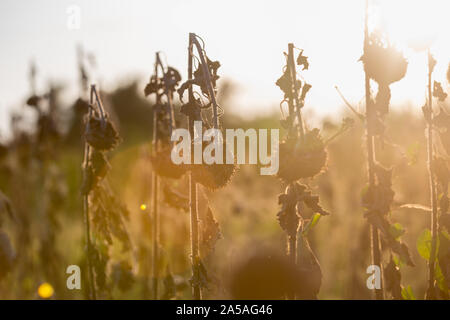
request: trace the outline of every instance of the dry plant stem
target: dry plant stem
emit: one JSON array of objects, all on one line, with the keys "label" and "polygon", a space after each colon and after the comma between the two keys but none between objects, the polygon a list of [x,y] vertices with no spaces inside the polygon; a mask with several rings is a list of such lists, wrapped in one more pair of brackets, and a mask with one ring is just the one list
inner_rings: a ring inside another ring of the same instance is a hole
[{"label": "dry plant stem", "polygon": [[[165,92],[164,92],[167,98],[167,102],[169,107],[170,125],[170,130],[172,133],[172,131],[175,127],[175,120],[173,104],[173,93],[167,85],[167,81],[164,81],[165,88]],[[160,53],[158,51],[156,54],[156,66],[160,68],[164,78],[166,78],[166,73],[160,57]],[[155,69],[155,73],[157,71],[156,67]]]},{"label": "dry plant stem", "polygon": [[[436,185],[434,179],[433,154],[433,137],[432,122],[433,118],[432,99],[432,71],[429,66],[428,75],[428,107],[429,117],[427,125],[428,137],[427,142],[428,164],[429,177],[431,201],[432,210],[431,215],[431,233],[432,239],[431,244],[430,257],[428,267],[428,293],[434,288],[435,273],[436,253],[437,242],[438,226],[437,198],[436,191]],[[428,64],[430,67],[431,54],[428,48]]]},{"label": "dry plant stem", "polygon": [[[88,275],[89,299],[96,300],[96,290],[94,280],[93,267],[91,259],[92,249],[90,234],[90,227],[89,204],[89,193],[83,196],[83,210],[84,216],[85,234],[85,238],[87,249],[87,259]],[[84,150],[84,154],[83,169],[87,170],[90,151],[90,147],[86,141],[85,143]],[[92,106],[94,102],[94,98],[95,86],[93,85],[91,86],[90,101],[90,105]],[[92,117],[92,108],[89,108],[88,116],[88,120]]]},{"label": "dry plant stem", "polygon": [[[288,54],[287,65],[291,79],[292,86],[291,90],[292,90],[291,96],[288,101],[289,105],[289,111],[292,116],[295,112],[297,116],[298,126],[298,131],[297,133],[302,141],[304,137],[303,118],[302,120],[301,110],[302,106],[298,99],[298,94],[296,86],[296,69],[294,57],[294,47],[293,43],[288,43]],[[292,95],[294,98],[293,100]]]},{"label": "dry plant stem", "polygon": [[[89,200],[89,196],[86,194],[83,198],[83,205],[85,230],[85,234],[87,249],[87,255],[88,277],[89,292],[88,294],[90,299],[96,300],[96,291],[94,282],[93,269],[91,258],[90,259],[91,253],[91,248],[92,248],[90,236],[90,231]],[[85,153],[89,155],[89,148],[87,145],[85,148]]]},{"label": "dry plant stem", "polygon": [[296,264],[296,247],[297,237],[295,236],[290,236],[288,237],[289,247],[289,258],[293,264]]},{"label": "dry plant stem", "polygon": [[99,110],[102,121],[103,119],[103,124],[105,124],[105,119],[106,119],[105,115],[105,111],[103,105],[96,89],[95,85],[91,85],[91,104],[92,106],[94,102],[94,98],[95,98],[95,102],[97,103]]},{"label": "dry plant stem", "polygon": [[[152,242],[152,289],[153,297],[156,301],[158,298],[159,261],[160,226],[159,199],[160,180],[157,174],[153,171],[152,180]],[[175,120],[173,108],[173,103],[172,99],[173,93],[167,85],[167,81],[164,81],[165,87],[164,93],[167,99],[167,103],[169,107],[170,125],[170,132],[175,128]],[[157,119],[158,115],[155,110],[153,113],[153,128],[152,149],[152,153],[156,153],[158,148],[158,141],[157,130],[158,123]],[[159,68],[164,78],[166,76],[166,72],[161,60],[159,51],[156,54],[156,60],[154,69],[154,73],[157,79],[159,79],[158,74],[158,70]],[[161,103],[161,98],[157,93],[157,99],[156,103],[157,105]]]},{"label": "dry plant stem", "polygon": [[[159,258],[159,222],[158,201],[158,197],[159,179],[156,173],[153,170],[152,179],[152,243],[152,289],[153,297],[156,301],[158,298],[158,280],[159,276],[158,272]],[[154,118],[153,125],[153,139],[152,148],[153,152],[156,152],[157,144],[155,134],[156,136],[156,128],[157,122],[156,118],[157,116],[155,111],[152,118]]]},{"label": "dry plant stem", "polygon": [[197,193],[198,195],[197,185],[191,173],[189,176],[189,181],[190,215],[190,226],[191,248],[191,260],[193,276],[192,291],[193,299],[198,300],[202,300],[202,295],[201,288],[197,280],[197,276],[199,272],[198,268],[199,256],[199,249],[198,220],[198,202]]},{"label": "dry plant stem", "polygon": [[[297,236],[288,236],[288,251],[289,259],[294,266],[297,264]],[[296,292],[288,292],[286,296],[288,300],[293,300],[296,298],[295,293]]]},{"label": "dry plant stem", "polygon": [[[158,298],[159,258],[159,226],[158,197],[159,179],[155,171],[153,171],[152,176],[152,195],[151,199],[152,203],[152,291],[153,299],[157,300]],[[152,146],[152,153],[156,154],[158,146],[158,139],[157,135],[158,129],[157,127],[158,123],[157,119],[158,115],[154,108],[153,113],[153,123]],[[159,56],[157,52],[156,56],[157,62],[155,63],[155,67],[154,71],[157,78]],[[160,99],[157,94],[157,99],[156,104],[160,103]]]},{"label": "dry plant stem", "polygon": [[[367,123],[366,132],[368,158],[368,165],[369,187],[371,190],[375,184],[375,176],[374,169],[376,154],[375,156],[374,143],[374,137],[372,125],[373,123],[373,117],[375,117],[370,95],[370,79],[366,71],[365,74],[365,92],[366,114]],[[378,229],[372,225],[370,225],[371,241],[371,249],[372,265],[377,265],[382,271],[379,233]],[[369,46],[368,21],[368,0],[366,0],[365,24],[364,33],[364,54]],[[381,282],[381,289],[375,289],[375,298],[378,300],[384,300],[384,291],[383,276]]]},{"label": "dry plant stem", "polygon": [[365,119],[364,116],[357,111],[348,101],[344,96],[340,90],[336,85],[335,88],[339,95],[342,99],[347,107],[362,121],[366,120]]},{"label": "dry plant stem", "polygon": [[[191,172],[189,175],[189,196],[190,218],[190,227],[191,249],[191,260],[193,277],[192,288],[193,299],[197,300],[201,300],[202,296],[201,289],[198,282],[196,280],[198,273],[199,249],[198,218],[198,210],[197,187],[196,183]],[[189,36],[188,61],[188,80],[192,80],[193,76],[193,44],[196,37],[194,33],[190,33]],[[190,134],[192,140],[194,137],[194,119],[192,117],[188,117],[188,125]],[[192,86],[190,86],[188,90],[189,96],[189,103],[194,103],[195,99]]]},{"label": "dry plant stem", "polygon": [[[209,95],[213,108],[213,125],[215,129],[219,129],[218,110],[218,105],[215,96],[214,89],[211,83],[210,71],[204,53],[204,51],[198,41],[197,37],[194,33],[190,33],[190,43],[191,43],[190,47],[191,49],[193,44],[196,48],[202,65],[203,70],[203,74],[205,78],[208,90]],[[192,48],[190,51],[192,52]]]},{"label": "dry plant stem", "polygon": [[[304,132],[303,121],[301,111],[302,106],[298,99],[298,92],[295,85],[297,80],[296,77],[296,67],[294,57],[294,47],[293,43],[288,43],[288,51],[287,66],[291,80],[292,86],[291,90],[292,90],[291,94],[288,100],[290,117],[294,116],[292,122],[294,129],[295,121],[295,117],[297,117],[297,124],[295,132],[290,133],[299,137],[301,142],[304,138]],[[293,235],[288,235],[288,253],[290,261],[295,265],[297,264],[297,232]],[[287,299],[295,299],[295,294],[296,293],[292,292],[287,295]],[[286,190],[295,188],[292,183]]]}]

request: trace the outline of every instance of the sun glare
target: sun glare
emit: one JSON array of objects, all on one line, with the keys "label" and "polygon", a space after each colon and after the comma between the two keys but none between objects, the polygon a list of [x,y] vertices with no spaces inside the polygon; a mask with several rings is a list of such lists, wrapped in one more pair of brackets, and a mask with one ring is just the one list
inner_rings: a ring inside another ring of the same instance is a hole
[{"label": "sun glare", "polygon": [[[405,97],[415,105],[422,103],[425,97],[426,75],[426,56],[425,51],[429,48],[437,60],[442,64],[437,66],[435,76],[441,82],[445,77],[445,72],[450,54],[450,44],[448,40],[448,30],[450,30],[450,20],[446,17],[450,11],[450,1],[434,0],[427,1],[417,0],[398,0],[394,1],[384,0],[371,0],[369,4],[369,26],[372,31],[379,31],[386,36],[387,40],[403,52],[408,61],[408,70],[404,81],[393,86],[395,92],[394,96]],[[394,102],[402,103],[394,98]]]},{"label": "sun glare", "polygon": [[391,40],[403,46],[418,45],[419,43],[423,45],[432,45],[434,41],[438,38],[446,21],[445,14],[449,12],[450,5],[445,1],[425,1],[413,0],[405,1],[401,0],[395,1],[379,0],[374,3],[379,6],[380,15],[380,28],[388,34]]}]

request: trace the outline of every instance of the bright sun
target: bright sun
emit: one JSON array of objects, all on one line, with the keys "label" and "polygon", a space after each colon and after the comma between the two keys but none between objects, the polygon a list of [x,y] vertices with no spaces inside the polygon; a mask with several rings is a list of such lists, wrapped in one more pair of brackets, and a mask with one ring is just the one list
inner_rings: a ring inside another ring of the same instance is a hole
[{"label": "bright sun", "polygon": [[450,55],[450,43],[449,39],[450,25],[450,0],[369,0],[369,28],[373,30],[377,29],[386,34],[390,42],[403,51],[408,61],[408,71],[404,80],[393,85],[393,101],[396,97],[406,97],[415,106],[423,104],[425,98],[427,66],[425,50],[428,46],[438,63],[433,76],[436,80],[446,84],[445,75],[448,66]]},{"label": "bright sun", "polygon": [[387,33],[390,39],[400,47],[413,47],[417,49],[435,45],[440,37],[444,37],[444,33],[447,33],[449,29],[448,16],[450,12],[450,1],[446,0],[373,0],[375,21],[381,29]]}]

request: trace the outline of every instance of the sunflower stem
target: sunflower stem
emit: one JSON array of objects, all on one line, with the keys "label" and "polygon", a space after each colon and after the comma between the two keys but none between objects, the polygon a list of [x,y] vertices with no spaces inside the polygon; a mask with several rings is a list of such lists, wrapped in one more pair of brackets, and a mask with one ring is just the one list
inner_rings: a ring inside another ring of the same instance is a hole
[{"label": "sunflower stem", "polygon": [[433,127],[432,122],[433,118],[432,99],[432,72],[431,63],[432,57],[429,48],[428,50],[428,94],[427,111],[429,114],[427,121],[427,133],[428,135],[427,140],[428,166],[429,182],[431,201],[432,212],[431,213],[431,238],[432,236],[431,244],[430,257],[428,265],[428,282],[427,299],[433,298],[434,294],[435,268],[436,258],[438,226],[437,199],[436,190],[436,186],[434,178],[433,153]]},{"label": "sunflower stem", "polygon": [[174,130],[176,126],[174,113],[173,102],[173,92],[169,86],[168,87],[167,75],[166,71],[160,57],[160,52],[156,52],[156,63],[157,67],[159,67],[163,75],[164,83],[164,94],[166,95],[168,107],[169,107],[170,127],[170,134]]},{"label": "sunflower stem", "polygon": [[[304,133],[303,121],[301,111],[302,105],[299,100],[299,94],[296,85],[297,80],[296,77],[296,67],[294,57],[294,47],[293,43],[288,43],[288,49],[287,66],[291,80],[292,87],[291,88],[291,93],[288,100],[290,116],[296,115],[298,124],[297,130],[297,134],[300,138],[300,141],[303,141],[305,132]],[[295,118],[291,121],[295,121]]]},{"label": "sunflower stem", "polygon": [[[193,299],[198,300],[202,300],[202,294],[200,285],[198,281],[199,270],[198,269],[198,265],[200,258],[199,254],[198,213],[197,184],[191,171],[189,175],[189,197],[190,219],[191,256],[192,274],[192,283],[191,281]],[[198,42],[194,33],[190,33],[189,36],[188,59],[188,81],[193,79],[193,45]],[[188,125],[191,139],[194,139],[194,123],[195,119],[190,115],[188,118]],[[189,104],[195,104],[195,99],[192,86],[189,86],[188,92],[189,94]],[[217,116],[215,108],[215,125],[216,127]],[[199,55],[202,59],[202,54]],[[201,60],[203,65],[205,63]],[[209,77],[209,72],[207,74]]]},{"label": "sunflower stem", "polygon": [[[96,291],[94,275],[93,269],[93,265],[91,260],[92,254],[92,246],[90,234],[90,225],[89,202],[89,192],[83,196],[83,211],[85,231],[85,238],[87,249],[87,256],[88,282],[88,293],[89,299],[96,300]],[[83,167],[84,175],[86,176],[89,164],[90,146],[85,140],[84,145],[84,152]],[[92,85],[90,95],[90,105],[92,106],[94,102],[94,95],[95,85]],[[92,107],[88,110],[88,115],[86,123],[86,129],[87,131],[92,114]]]},{"label": "sunflower stem", "polygon": [[[365,70],[365,92],[366,114],[367,123],[366,130],[367,150],[369,185],[369,189],[372,190],[375,186],[375,174],[374,169],[376,156],[374,146],[374,132],[373,128],[374,118],[376,115],[371,101],[370,84],[370,78],[366,69]],[[370,224],[371,254],[372,265],[378,266],[382,271],[380,243],[379,234],[379,230],[374,225]],[[364,33],[364,54],[367,53],[369,43],[368,20],[368,13],[369,1],[366,0]],[[381,278],[381,289],[375,289],[375,300],[384,300],[384,289],[382,272],[380,274]]]},{"label": "sunflower stem", "polygon": [[[152,177],[152,194],[151,198],[152,206],[152,272],[152,294],[154,300],[158,300],[158,291],[159,269],[159,224],[160,222],[158,200],[159,179],[157,173],[153,170]],[[158,145],[158,116],[157,109],[153,107],[153,115],[152,113],[153,121],[152,148],[152,156],[156,156]],[[156,78],[158,79],[158,66],[159,56],[156,52],[156,60],[154,68],[154,73]],[[156,99],[156,105],[159,105],[160,101],[160,97],[157,92]]]},{"label": "sunflower stem", "polygon": [[197,50],[201,62],[203,75],[205,78],[206,86],[207,84],[208,93],[213,109],[213,125],[215,129],[219,129],[218,110],[218,105],[216,99],[214,90],[211,79],[210,72],[206,57],[203,49],[198,41],[197,37],[194,33],[190,33],[190,47],[195,46]]}]

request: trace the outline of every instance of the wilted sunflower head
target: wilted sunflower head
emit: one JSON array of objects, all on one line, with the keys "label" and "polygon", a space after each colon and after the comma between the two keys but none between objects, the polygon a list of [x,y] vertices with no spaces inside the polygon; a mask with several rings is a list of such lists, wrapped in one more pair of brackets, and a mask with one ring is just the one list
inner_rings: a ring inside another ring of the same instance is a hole
[{"label": "wilted sunflower head", "polygon": [[278,177],[288,183],[298,180],[302,178],[307,178],[315,176],[323,170],[326,164],[327,156],[324,143],[319,133],[319,129],[314,129],[305,133],[303,140],[297,139],[288,139],[279,144],[279,166]]},{"label": "wilted sunflower head", "polygon": [[204,164],[200,165],[192,165],[191,168],[192,174],[196,182],[201,184],[210,190],[214,190],[225,187],[229,183],[237,168],[235,164]]},{"label": "wilted sunflower head", "polygon": [[[231,180],[238,167],[234,162],[230,164],[226,163],[226,159],[236,159],[232,151],[225,147],[226,143],[223,143],[223,163],[204,164],[192,164],[187,166],[189,170],[191,170],[193,177],[197,183],[199,183],[211,190],[219,189],[225,187]],[[214,142],[210,140],[210,142],[202,144],[203,151]],[[215,151],[211,154],[214,155]]]},{"label": "wilted sunflower head", "polygon": [[402,79],[406,74],[408,63],[401,52],[389,43],[385,44],[379,36],[375,34],[372,34],[369,39],[369,43],[361,60],[364,64],[365,70],[368,74],[370,78],[377,82],[378,84],[389,85]]},{"label": "wilted sunflower head", "polygon": [[153,170],[160,176],[169,178],[178,179],[185,173],[186,169],[185,165],[179,164],[181,165],[174,164],[171,158],[171,152],[172,150],[170,145],[168,145],[157,151],[151,155],[151,161]]},{"label": "wilted sunflower head", "polygon": [[96,117],[91,117],[88,121],[85,137],[88,144],[94,148],[100,150],[111,150],[119,143],[120,139],[119,135],[114,126],[112,122],[108,119],[103,119]]}]

